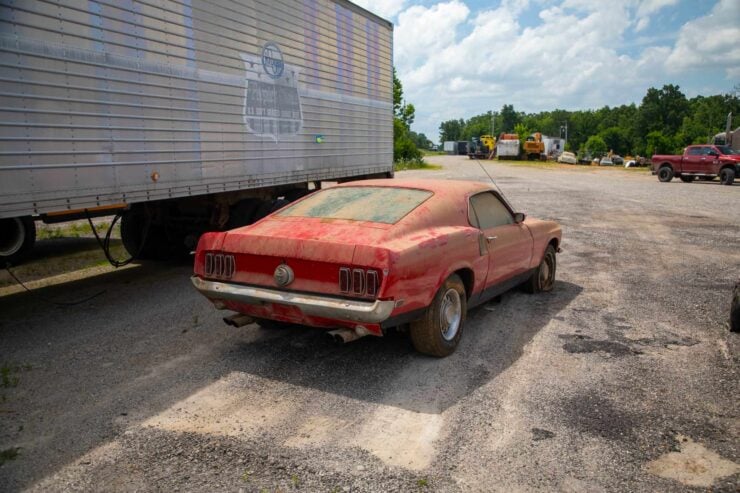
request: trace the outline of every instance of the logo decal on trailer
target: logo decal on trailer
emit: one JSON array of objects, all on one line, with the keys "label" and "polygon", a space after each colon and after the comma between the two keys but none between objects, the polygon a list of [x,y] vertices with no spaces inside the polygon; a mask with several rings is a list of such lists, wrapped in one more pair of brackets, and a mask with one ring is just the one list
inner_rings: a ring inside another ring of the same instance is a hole
[{"label": "logo decal on trailer", "polygon": [[298,86],[299,68],[285,63],[282,52],[276,43],[268,42],[263,47],[261,55],[241,54],[245,67],[244,122],[249,132],[258,136],[272,138],[276,143],[282,138],[297,134],[302,129],[303,117]]}]

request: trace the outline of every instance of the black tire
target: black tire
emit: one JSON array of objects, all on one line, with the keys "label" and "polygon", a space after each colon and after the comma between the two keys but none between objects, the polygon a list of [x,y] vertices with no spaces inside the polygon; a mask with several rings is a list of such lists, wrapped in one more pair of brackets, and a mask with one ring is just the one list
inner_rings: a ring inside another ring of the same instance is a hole
[{"label": "black tire", "polygon": [[259,318],[255,318],[255,323],[264,329],[269,330],[283,330],[291,327],[295,325],[291,323]]},{"label": "black tire", "polygon": [[670,166],[662,166],[658,171],[658,178],[660,182],[670,182],[674,176],[674,172]]},{"label": "black tire", "polygon": [[696,180],[696,176],[692,175],[683,175],[683,173],[680,177],[680,180],[685,183],[691,183]]},{"label": "black tire", "polygon": [[229,218],[225,227],[228,230],[244,226],[252,223],[260,204],[259,200],[255,199],[245,199],[240,201],[230,208],[229,214]]},{"label": "black tire", "polygon": [[131,209],[123,213],[121,220],[121,236],[122,242],[129,255],[136,259],[164,260],[172,256],[172,249],[169,243],[161,225],[157,225],[146,207],[133,205]]},{"label": "black tire", "polygon": [[557,265],[555,248],[550,244],[547,248],[539,265],[535,270],[529,280],[525,282],[524,287],[527,292],[532,294],[552,291],[555,282]]},{"label": "black tire", "polygon": [[453,274],[445,280],[422,318],[410,324],[410,335],[413,345],[418,352],[437,357],[445,357],[453,353],[462,338],[467,309],[467,297],[463,282],[457,275]]},{"label": "black tire", "polygon": [[731,168],[728,167],[721,170],[720,173],[720,183],[723,185],[732,185],[734,181],[735,177],[735,171]]},{"label": "black tire", "polygon": [[25,259],[32,249],[35,243],[36,237],[36,230],[34,220],[29,216],[17,218],[6,218],[0,219],[0,267],[17,265]]}]

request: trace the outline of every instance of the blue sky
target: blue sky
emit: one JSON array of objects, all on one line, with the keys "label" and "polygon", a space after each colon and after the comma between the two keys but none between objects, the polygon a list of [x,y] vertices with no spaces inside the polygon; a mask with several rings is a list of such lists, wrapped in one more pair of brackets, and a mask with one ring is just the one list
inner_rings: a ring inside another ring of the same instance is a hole
[{"label": "blue sky", "polygon": [[639,103],[649,87],[678,84],[687,96],[727,93],[740,84],[740,0],[444,0],[354,0],[358,4],[394,22],[394,62],[403,85],[405,98],[416,106],[416,119],[412,128],[436,141],[440,122],[452,118],[466,118],[510,103],[519,111],[534,112],[559,108],[573,110]]}]

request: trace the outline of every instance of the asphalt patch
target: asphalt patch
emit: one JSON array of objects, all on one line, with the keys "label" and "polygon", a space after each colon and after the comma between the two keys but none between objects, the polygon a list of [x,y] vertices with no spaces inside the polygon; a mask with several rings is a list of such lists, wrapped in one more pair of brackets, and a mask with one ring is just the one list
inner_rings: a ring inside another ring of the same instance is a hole
[{"label": "asphalt patch", "polygon": [[632,348],[628,345],[621,342],[610,340],[595,340],[588,336],[579,334],[562,334],[558,337],[567,341],[562,347],[566,352],[578,354],[587,353],[605,353],[613,356],[620,357],[643,354],[641,352]]}]

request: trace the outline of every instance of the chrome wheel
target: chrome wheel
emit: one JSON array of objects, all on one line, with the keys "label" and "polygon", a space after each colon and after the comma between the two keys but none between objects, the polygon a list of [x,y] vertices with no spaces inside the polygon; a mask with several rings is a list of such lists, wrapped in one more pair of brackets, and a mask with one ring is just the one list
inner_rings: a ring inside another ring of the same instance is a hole
[{"label": "chrome wheel", "polygon": [[550,291],[554,285],[555,277],[555,254],[550,248],[546,252],[539,270],[539,282],[541,291]]},{"label": "chrome wheel", "polygon": [[459,329],[462,317],[462,305],[460,295],[458,291],[454,289],[448,289],[441,301],[440,312],[440,328],[443,339],[447,341],[454,339]]}]

